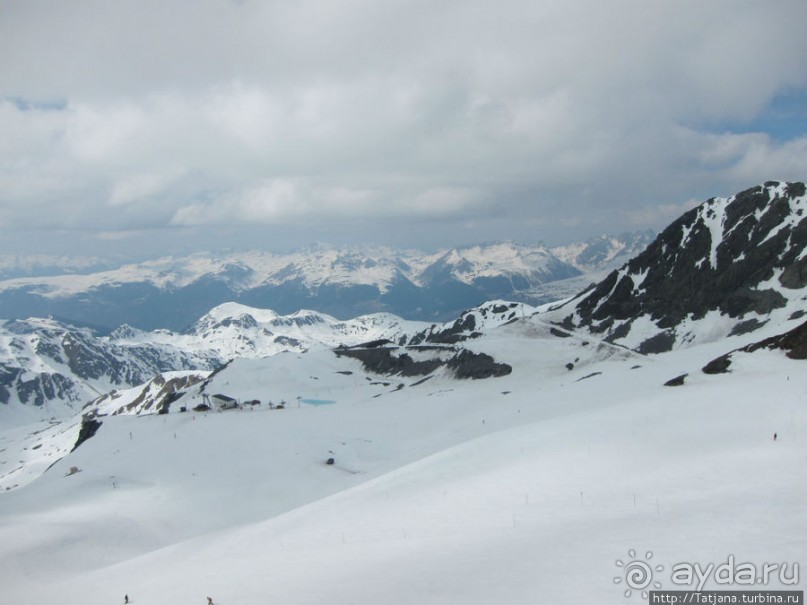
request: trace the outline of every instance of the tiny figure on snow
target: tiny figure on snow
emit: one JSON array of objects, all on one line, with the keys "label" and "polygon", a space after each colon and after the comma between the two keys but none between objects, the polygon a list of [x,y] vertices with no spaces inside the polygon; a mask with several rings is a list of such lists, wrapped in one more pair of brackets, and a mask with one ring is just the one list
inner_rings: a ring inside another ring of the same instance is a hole
[{"label": "tiny figure on snow", "polygon": [[778,437],[778,434],[775,432],[773,436],[773,440],[776,441],[777,441]]},{"label": "tiny figure on snow", "polygon": [[129,598],[127,593],[124,598],[124,604],[129,604]]},{"label": "tiny figure on snow", "polygon": [[208,604],[209,605],[214,605],[212,598],[208,596],[207,598]]}]

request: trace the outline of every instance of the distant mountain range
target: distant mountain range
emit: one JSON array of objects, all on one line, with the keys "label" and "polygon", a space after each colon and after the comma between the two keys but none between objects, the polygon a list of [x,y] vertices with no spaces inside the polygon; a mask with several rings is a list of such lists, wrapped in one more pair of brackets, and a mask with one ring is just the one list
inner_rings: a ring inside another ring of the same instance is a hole
[{"label": "distant mountain range", "polygon": [[643,251],[657,237],[655,232],[648,230],[643,231],[627,232],[617,235],[602,235],[598,237],[561,246],[554,246],[549,248],[550,252],[560,260],[576,268],[584,274],[594,274],[615,269]]},{"label": "distant mountain range", "polygon": [[[321,248],[290,254],[250,252],[214,257],[201,255],[179,258],[167,258],[95,272],[99,259],[11,258],[0,259],[1,274],[29,275],[0,281],[0,318],[54,317],[67,321],[109,330],[124,324],[147,330],[162,328],[182,331],[212,307],[230,301],[290,314],[301,309],[311,309],[343,319],[370,313],[389,312],[408,319],[436,321],[451,319],[462,311],[490,300],[505,298],[527,302],[544,302],[554,296],[541,289],[548,285],[607,267],[647,244],[648,233],[598,238],[590,242],[555,248],[499,243],[446,250],[431,254],[385,248]],[[41,275],[49,266],[57,273],[49,276]]]},{"label": "distant mountain range", "polygon": [[[709,200],[672,223],[644,250],[597,281],[592,273],[547,284],[595,281],[569,300],[536,307],[512,300],[487,301],[444,322],[411,322],[387,313],[342,320],[312,310],[283,314],[230,301],[199,315],[184,332],[120,327],[104,334],[51,319],[7,320],[0,323],[0,570],[5,603],[108,603],[127,593],[133,603],[195,603],[210,593],[217,603],[286,601],[322,603],[406,602],[529,602],[550,588],[549,602],[625,602],[624,556],[631,543],[611,540],[616,534],[658,536],[653,551],[675,553],[685,535],[695,560],[710,560],[721,535],[720,559],[744,538],[759,552],[794,561],[802,554],[804,483],[807,359],[807,189],[803,183],[770,183],[728,197]],[[459,254],[433,260],[416,271],[479,277],[481,263]],[[181,287],[182,278],[155,269],[153,279],[167,291]],[[591,535],[607,535],[612,554],[590,553]],[[381,264],[347,272],[377,283]],[[231,271],[232,286],[249,289],[251,273]],[[577,545],[575,574],[569,571],[568,545]],[[603,577],[604,564],[617,559],[617,576]],[[326,266],[338,282],[345,258]],[[610,241],[601,260],[615,262]],[[184,279],[208,272],[203,262]],[[60,287],[89,291],[67,280]]]},{"label": "distant mountain range", "polygon": [[[402,256],[387,250],[367,251],[323,250],[288,257],[257,253],[215,260],[198,257],[157,261],[84,276],[18,279],[0,283],[2,309],[15,300],[80,311],[79,318],[103,324],[122,314],[152,310],[185,330],[146,330],[125,323],[113,330],[98,330],[55,319],[8,319],[0,323],[0,402],[52,408],[58,416],[101,396],[106,409],[115,409],[118,390],[141,386],[125,405],[148,406],[155,400],[140,394],[153,391],[170,400],[175,389],[194,384],[236,358],[262,358],[282,352],[304,353],[313,349],[349,348],[372,342],[374,347],[452,347],[526,318],[525,331],[538,330],[560,338],[576,337],[585,346],[588,340],[643,355],[755,332],[762,327],[791,329],[807,315],[807,189],[803,183],[768,182],[730,197],[710,199],[677,219],[643,250],[648,233],[603,239],[561,249],[496,244],[421,256]],[[300,300],[347,309],[398,304],[426,315],[425,301],[430,316],[480,298],[486,300],[452,316],[450,321],[416,322],[388,313],[371,313],[347,321],[319,311],[277,312],[242,303],[262,296],[291,305]],[[600,271],[639,249],[635,256],[566,302],[536,308],[523,302],[545,284],[578,284],[597,273],[580,273],[584,269]],[[385,353],[350,353],[394,372],[401,357],[387,358]],[[208,301],[229,296],[242,301],[219,304],[187,321],[188,314]],[[488,300],[501,290],[520,298],[516,301]]]}]

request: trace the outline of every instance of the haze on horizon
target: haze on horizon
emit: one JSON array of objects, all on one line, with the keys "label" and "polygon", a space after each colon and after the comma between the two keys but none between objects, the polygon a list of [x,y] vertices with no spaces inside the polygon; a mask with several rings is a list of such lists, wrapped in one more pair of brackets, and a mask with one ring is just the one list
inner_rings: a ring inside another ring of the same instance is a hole
[{"label": "haze on horizon", "polygon": [[373,2],[369,0],[89,1],[0,0],[0,254],[116,255],[135,258],[227,248],[293,249],[321,242],[431,248],[494,240],[559,243],[604,233],[661,228],[691,206],[714,195],[728,195],[769,179],[806,180],[807,156],[807,39],[803,34],[807,5],[801,0],[770,3],[723,0],[696,2],[501,0]]}]

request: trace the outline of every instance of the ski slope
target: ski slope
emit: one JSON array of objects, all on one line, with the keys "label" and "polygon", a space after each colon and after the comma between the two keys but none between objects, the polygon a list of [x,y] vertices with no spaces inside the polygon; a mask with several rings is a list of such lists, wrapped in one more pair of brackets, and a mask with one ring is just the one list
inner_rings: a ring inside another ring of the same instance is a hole
[{"label": "ski slope", "polygon": [[[731,374],[708,376],[699,371],[710,359],[762,336],[739,336],[647,358],[582,336],[556,337],[535,317],[492,329],[467,345],[514,366],[509,376],[481,381],[459,381],[440,371],[428,380],[367,375],[359,362],[323,350],[236,361],[215,376],[208,389],[245,400],[259,397],[261,407],[225,412],[105,417],[99,433],[27,485],[0,493],[0,583],[3,603],[121,604],[126,593],[134,604],[204,605],[209,595],[217,605],[281,602],[294,604],[597,603],[643,602],[638,592],[626,599],[618,565],[632,548],[666,568],[654,578],[673,590],[668,570],[677,562],[723,563],[730,554],[743,561],[804,562],[807,431],[807,380],[802,363],[773,350],[735,356]],[[28,443],[18,430],[0,435],[0,469],[9,461],[9,441],[18,447]],[[661,386],[682,372],[690,374],[682,387]],[[333,401],[331,405],[298,405],[297,398]],[[269,399],[288,403],[283,410],[267,408]]]}]

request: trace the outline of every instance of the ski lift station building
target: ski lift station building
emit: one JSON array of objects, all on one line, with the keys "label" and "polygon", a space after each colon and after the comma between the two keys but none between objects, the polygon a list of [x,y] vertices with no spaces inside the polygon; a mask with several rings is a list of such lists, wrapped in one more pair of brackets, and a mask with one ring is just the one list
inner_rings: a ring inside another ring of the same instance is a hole
[{"label": "ski lift station building", "polygon": [[238,407],[238,401],[233,398],[223,394],[215,394],[211,396],[212,402],[220,409],[226,410],[227,409],[233,409]]}]

